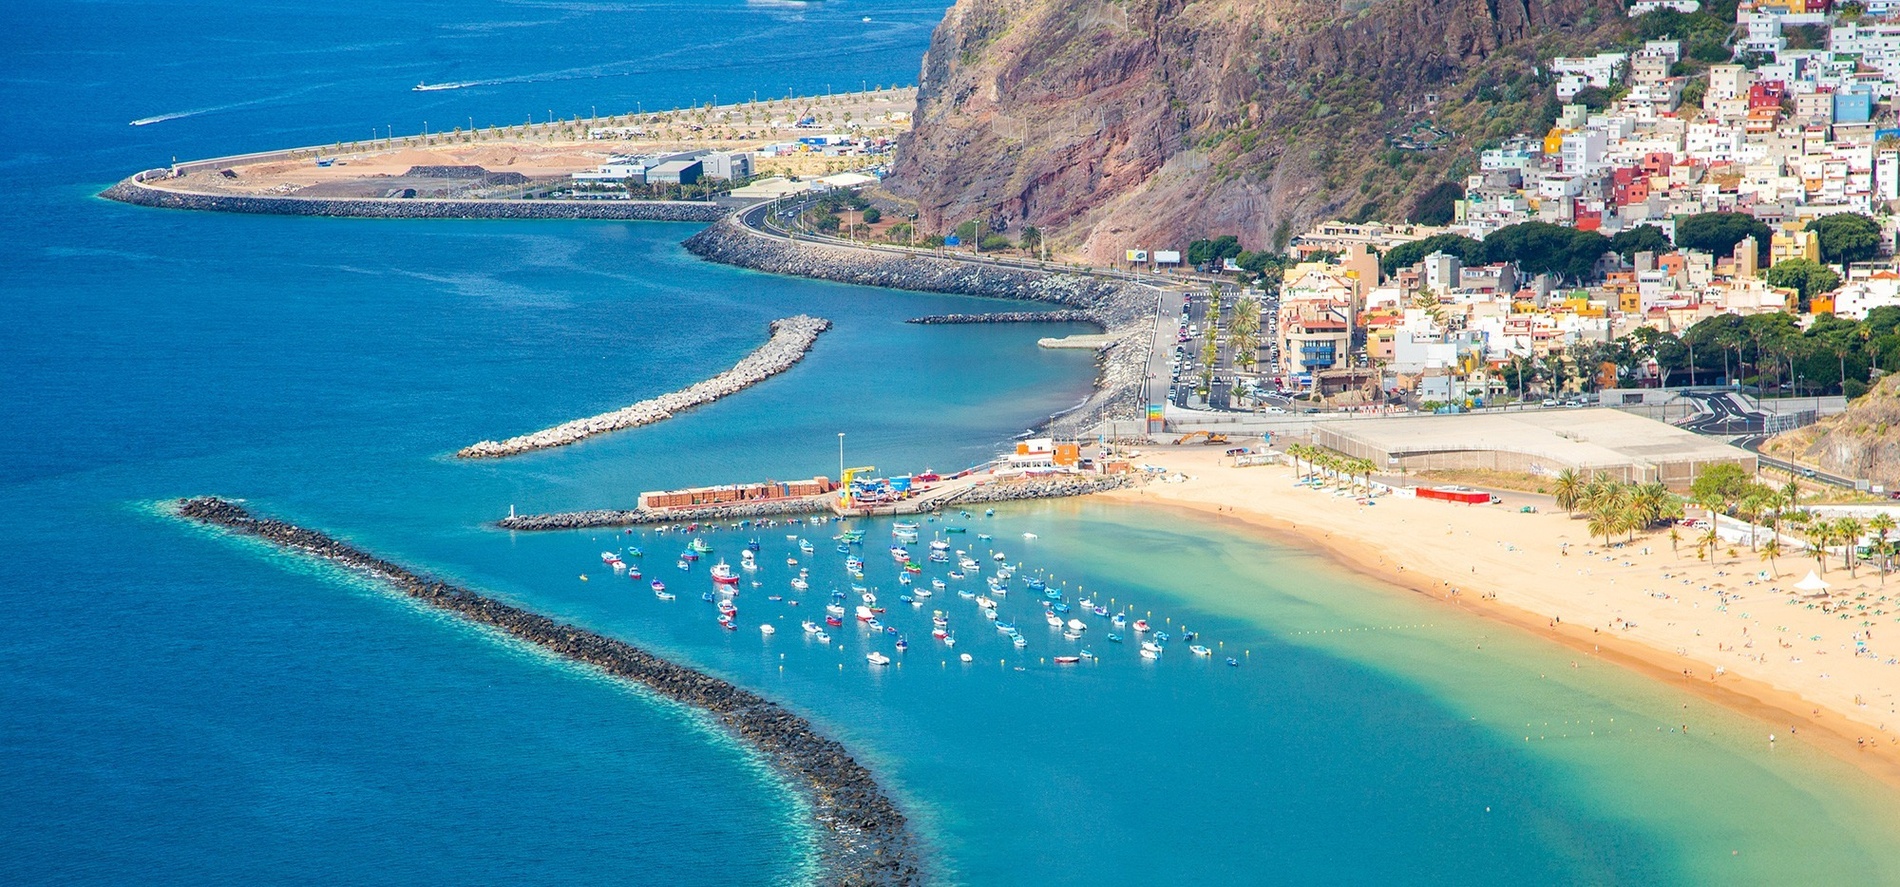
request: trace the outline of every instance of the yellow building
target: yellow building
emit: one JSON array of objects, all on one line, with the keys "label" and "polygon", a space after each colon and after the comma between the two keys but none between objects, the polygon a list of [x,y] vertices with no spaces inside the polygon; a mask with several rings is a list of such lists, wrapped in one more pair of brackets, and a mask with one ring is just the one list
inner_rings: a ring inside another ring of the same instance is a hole
[{"label": "yellow building", "polygon": [[1791,260],[1804,259],[1818,263],[1822,259],[1817,235],[1813,232],[1805,229],[1803,223],[1790,223],[1774,233],[1771,238],[1771,249],[1770,266]]},{"label": "yellow building", "polygon": [[1544,139],[1543,152],[1547,155],[1561,155],[1564,137],[1572,131],[1564,129],[1553,127]]}]

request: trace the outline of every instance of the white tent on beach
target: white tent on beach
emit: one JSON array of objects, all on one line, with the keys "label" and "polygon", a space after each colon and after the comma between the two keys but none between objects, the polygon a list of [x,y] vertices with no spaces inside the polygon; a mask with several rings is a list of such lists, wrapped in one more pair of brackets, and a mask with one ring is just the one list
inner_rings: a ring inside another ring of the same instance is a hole
[{"label": "white tent on beach", "polygon": [[1826,594],[1831,585],[1819,577],[1814,571],[1810,570],[1805,578],[1793,586],[1805,595],[1813,596]]}]

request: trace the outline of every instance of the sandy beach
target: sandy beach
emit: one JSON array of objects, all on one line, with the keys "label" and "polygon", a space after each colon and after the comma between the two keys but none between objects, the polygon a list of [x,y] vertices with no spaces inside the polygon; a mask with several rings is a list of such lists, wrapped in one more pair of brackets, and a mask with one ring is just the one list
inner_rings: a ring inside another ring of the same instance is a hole
[{"label": "sandy beach", "polygon": [[1827,573],[1833,610],[1791,589],[1815,565],[1812,557],[1782,555],[1772,568],[1742,541],[1731,558],[1725,546],[1712,561],[1699,559],[1686,531],[1678,553],[1672,551],[1666,529],[1638,535],[1633,543],[1607,548],[1544,496],[1506,493],[1498,505],[1463,505],[1387,494],[1374,500],[1299,485],[1291,465],[1237,468],[1214,447],[1145,449],[1136,461],[1166,469],[1165,477],[1142,486],[1103,494],[1107,499],[1192,510],[1317,549],[1368,575],[1565,644],[1583,655],[1624,666],[1773,724],[1774,741],[1804,740],[1854,763],[1891,786],[1900,787],[1900,663],[1900,577],[1883,589],[1874,570],[1863,568],[1857,581],[1833,558]]}]

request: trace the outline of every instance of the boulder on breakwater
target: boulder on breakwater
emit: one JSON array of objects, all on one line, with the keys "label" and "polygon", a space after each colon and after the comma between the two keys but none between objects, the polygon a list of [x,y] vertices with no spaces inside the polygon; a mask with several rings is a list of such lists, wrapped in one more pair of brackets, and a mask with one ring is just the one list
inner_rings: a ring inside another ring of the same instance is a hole
[{"label": "boulder on breakwater", "polygon": [[464,448],[457,453],[458,458],[496,458],[567,445],[595,435],[660,422],[683,410],[709,403],[747,388],[790,368],[808,353],[820,334],[832,327],[828,319],[799,315],[771,322],[769,340],[739,361],[732,369],[688,387],[617,410],[500,441],[485,440]]},{"label": "boulder on breakwater", "polygon": [[834,494],[748,502],[689,508],[612,510],[608,509],[558,513],[510,516],[497,522],[498,527],[511,530],[535,531],[634,526],[638,525],[728,521],[791,515],[813,514],[828,511]]},{"label": "boulder on breakwater", "polygon": [[868,769],[858,763],[840,743],[819,733],[808,721],[763,697],[718,678],[662,658],[634,646],[417,573],[353,547],[320,532],[252,515],[242,505],[217,497],[198,497],[178,502],[178,516],[262,540],[280,548],[310,554],[372,576],[412,599],[496,630],[570,660],[643,685],[669,699],[701,709],[758,750],[803,790],[819,827],[826,833],[826,881],[844,884],[914,884],[922,880],[918,849],[906,818]]},{"label": "boulder on breakwater", "polygon": [[1070,497],[1102,492],[1131,485],[1134,481],[1130,475],[1104,475],[1088,477],[1054,477],[990,483],[978,485],[943,501],[943,506]]},{"label": "boulder on breakwater", "polygon": [[925,325],[982,324],[1050,322],[1082,322],[1100,325],[1100,321],[1095,313],[1087,310],[1057,309],[1043,312],[999,312],[968,314],[950,314],[930,315],[909,319],[905,323]]},{"label": "boulder on breakwater", "polygon": [[717,204],[673,201],[597,201],[445,199],[324,198],[260,195],[209,194],[152,187],[139,180],[163,171],[149,171],[120,182],[100,193],[100,197],[125,203],[159,208],[255,214],[404,219],[573,219],[708,222],[724,217],[730,210]]}]

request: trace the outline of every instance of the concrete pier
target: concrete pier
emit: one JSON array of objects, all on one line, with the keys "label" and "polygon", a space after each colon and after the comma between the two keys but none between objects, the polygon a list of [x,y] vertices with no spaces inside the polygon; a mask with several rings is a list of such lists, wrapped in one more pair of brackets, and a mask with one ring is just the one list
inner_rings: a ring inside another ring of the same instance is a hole
[{"label": "concrete pier", "polygon": [[718,678],[659,657],[626,642],[554,620],[464,588],[434,580],[350,546],[320,532],[253,515],[241,505],[212,496],[179,501],[178,516],[267,542],[279,548],[311,555],[369,575],[406,596],[615,677],[636,682],[665,697],[707,712],[739,739],[753,746],[793,781],[806,797],[824,840],[825,883],[880,885],[919,883],[922,879],[918,849],[905,817],[867,768],[856,762],[844,746],[818,732],[808,721],[770,700]]},{"label": "concrete pier", "polygon": [[808,353],[820,334],[832,326],[828,319],[800,315],[773,321],[769,340],[726,372],[691,386],[608,413],[567,422],[554,427],[500,441],[482,441],[459,450],[458,458],[497,458],[571,444],[592,436],[662,421],[683,410],[709,403],[747,388],[790,368]]}]

